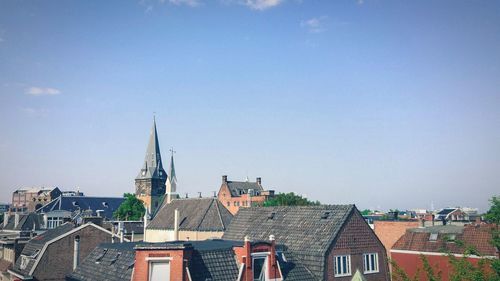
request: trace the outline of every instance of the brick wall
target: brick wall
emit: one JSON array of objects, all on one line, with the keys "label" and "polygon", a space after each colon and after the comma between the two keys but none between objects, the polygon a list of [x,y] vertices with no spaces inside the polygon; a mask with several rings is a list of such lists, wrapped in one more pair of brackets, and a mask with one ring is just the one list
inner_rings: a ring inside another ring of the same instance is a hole
[{"label": "brick wall", "polygon": [[419,221],[374,221],[374,231],[377,236],[381,241],[386,249],[388,258],[390,256],[390,250],[396,241],[404,235],[407,229],[419,227]]},{"label": "brick wall", "polygon": [[[327,258],[327,267],[326,271],[327,275],[327,280],[351,280],[357,269],[363,274],[364,270],[363,259],[363,254],[372,253],[377,253],[379,262],[379,272],[377,273],[364,274],[367,281],[383,281],[390,280],[385,248],[384,247],[370,227],[365,221],[359,212],[355,211],[342,229],[332,249]],[[334,255],[351,255],[351,276],[343,277],[334,277],[335,268]]]},{"label": "brick wall", "polygon": [[256,204],[261,205],[266,201],[267,197],[262,195],[256,196],[250,196],[247,194],[243,194],[239,196],[232,197],[227,184],[222,184],[218,194],[218,199],[234,216],[238,212],[239,208],[244,208],[252,206]]},{"label": "brick wall", "polygon": [[38,280],[45,280],[64,281],[66,275],[70,274],[73,270],[73,264],[74,242],[76,236],[80,235],[80,252],[79,259],[81,263],[93,249],[100,243],[111,242],[111,235],[92,226],[88,226],[55,242],[48,246],[33,275]]}]

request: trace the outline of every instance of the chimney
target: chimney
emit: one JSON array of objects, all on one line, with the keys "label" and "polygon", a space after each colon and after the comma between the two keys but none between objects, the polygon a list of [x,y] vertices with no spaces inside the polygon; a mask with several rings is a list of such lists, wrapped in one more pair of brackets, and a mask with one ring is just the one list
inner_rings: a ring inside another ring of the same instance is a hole
[{"label": "chimney", "polygon": [[198,198],[202,198],[202,192],[198,192],[199,195]]},{"label": "chimney", "polygon": [[14,229],[18,227],[19,221],[19,213],[15,213],[14,218]]},{"label": "chimney", "polygon": [[268,273],[270,281],[271,280],[282,280],[280,272],[276,259],[276,247],[275,236],[270,234],[269,238],[271,245],[268,268]]},{"label": "chimney", "polygon": [[477,216],[479,217],[476,217],[475,222],[477,225],[481,224],[481,216]]},{"label": "chimney", "polygon": [[420,226],[418,227],[422,228],[425,228],[425,219],[423,218],[419,218]]},{"label": "chimney", "polygon": [[124,224],[123,222],[119,222],[118,227],[118,229],[120,237],[120,243],[123,243],[124,241]]},{"label": "chimney", "polygon": [[216,198],[217,196],[217,192],[215,191],[213,191],[213,197]]},{"label": "chimney", "polygon": [[261,185],[261,177],[257,177],[256,180],[257,184],[260,185]]},{"label": "chimney", "polygon": [[3,227],[5,228],[8,223],[9,217],[9,212],[5,212],[4,214]]},{"label": "chimney", "polygon": [[435,224],[435,216],[436,215],[432,214],[432,226],[436,225]]},{"label": "chimney", "polygon": [[227,183],[227,175],[223,175],[222,178],[222,183]]},{"label": "chimney", "polygon": [[245,257],[247,258],[246,267],[247,269],[251,269],[252,267],[251,249],[251,244],[249,236],[248,235],[244,237],[244,245]]},{"label": "chimney", "polygon": [[144,222],[144,226],[143,224],[144,230],[143,234],[144,236],[144,240],[148,241],[146,239],[146,228],[148,224],[148,213],[147,209],[146,209],[143,220]]},{"label": "chimney", "polygon": [[74,239],[74,248],[73,265],[73,270],[77,270],[76,269],[79,263],[79,259],[80,245],[80,236],[77,235]]},{"label": "chimney", "polygon": [[177,209],[175,209],[174,214],[174,241],[178,241],[179,239],[179,210]]}]

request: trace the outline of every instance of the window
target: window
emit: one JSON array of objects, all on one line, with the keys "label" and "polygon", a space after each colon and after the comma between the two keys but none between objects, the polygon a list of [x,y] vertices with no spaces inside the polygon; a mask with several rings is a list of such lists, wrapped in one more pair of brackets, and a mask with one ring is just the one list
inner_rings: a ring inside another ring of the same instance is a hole
[{"label": "window", "polygon": [[336,256],[334,257],[335,261],[335,277],[348,276],[352,275],[351,274],[351,270],[350,255],[344,255],[340,256]]},{"label": "window", "polygon": [[378,253],[368,253],[370,254],[365,254],[363,255],[364,265],[364,273],[375,273],[379,272],[378,265]]},{"label": "window", "polygon": [[267,252],[266,254],[262,254],[252,255],[252,259],[253,277],[254,275],[253,280],[256,281],[261,281],[265,280],[266,262],[267,256]]},{"label": "window", "polygon": [[149,262],[149,281],[169,281],[170,279],[170,262],[167,260],[153,260]]},{"label": "window", "polygon": [[429,237],[429,241],[437,241],[438,235],[438,233],[431,233]]},{"label": "window", "polygon": [[48,229],[52,229],[57,227],[62,224],[63,220],[62,218],[56,217],[48,217],[47,220],[47,227]]},{"label": "window", "polygon": [[230,201],[227,201],[227,205],[229,208],[230,204]]}]

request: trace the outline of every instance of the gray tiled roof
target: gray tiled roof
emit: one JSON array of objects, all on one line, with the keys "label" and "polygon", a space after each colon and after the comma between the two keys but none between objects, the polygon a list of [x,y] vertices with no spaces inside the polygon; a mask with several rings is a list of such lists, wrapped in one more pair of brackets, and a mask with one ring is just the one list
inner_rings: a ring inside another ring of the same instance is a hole
[{"label": "gray tiled roof", "polygon": [[4,230],[11,230],[26,231],[33,230],[33,227],[35,227],[35,230],[40,230],[43,220],[43,216],[40,215],[35,213],[30,213],[28,214],[18,214],[19,218],[19,221],[17,227],[15,227],[15,215],[10,215],[8,221],[7,225],[2,229]]},{"label": "gray tiled roof", "polygon": [[217,281],[233,281],[237,279],[238,275],[238,267],[235,258],[235,254],[232,248],[227,249],[199,251],[193,251],[192,259],[189,265],[189,270],[193,281],[206,281],[210,280]]},{"label": "gray tiled roof", "polygon": [[102,197],[80,196],[60,196],[45,205],[37,210],[38,213],[45,213],[57,210],[63,210],[73,212],[80,210],[85,211],[91,210],[92,215],[97,215],[97,210],[102,210],[101,215],[110,221],[113,217],[113,213],[118,209],[121,204],[125,199],[122,197]]},{"label": "gray tiled roof", "polygon": [[66,279],[72,281],[114,281],[131,280],[132,273],[135,259],[135,252],[134,248],[137,243],[131,242],[127,242],[125,243],[107,243],[101,244],[97,247],[84,259],[73,273],[69,275]]},{"label": "gray tiled roof", "polygon": [[[35,263],[36,259],[35,254],[40,253],[46,243],[62,235],[67,232],[71,231],[75,226],[71,223],[66,223],[56,228],[49,230],[40,235],[33,238],[26,244],[21,253],[21,258],[17,258],[12,270],[23,275],[28,276]],[[21,265],[22,260],[22,256],[28,257],[28,263],[26,267],[22,268]]]},{"label": "gray tiled roof", "polygon": [[317,278],[322,279],[324,275],[324,268],[327,250],[331,245],[349,216],[355,208],[354,205],[319,205],[321,206],[267,207],[261,207],[241,208],[230,224],[223,236],[223,239],[237,240],[243,240],[247,234],[251,240],[267,240],[270,235],[275,235],[276,242],[285,246],[297,259],[302,264],[308,268]]},{"label": "gray tiled roof", "polygon": [[188,199],[175,199],[169,204],[164,203],[151,222],[148,224],[147,229],[165,229],[174,230],[174,213],[175,209],[179,209],[179,230],[196,231],[225,231],[233,216],[216,198],[190,198]]},{"label": "gray tiled roof", "polygon": [[227,185],[231,193],[232,198],[233,197],[248,193],[248,189],[252,189],[256,191],[263,191],[263,189],[261,185],[260,185],[256,182],[249,182],[231,181],[227,181]]}]

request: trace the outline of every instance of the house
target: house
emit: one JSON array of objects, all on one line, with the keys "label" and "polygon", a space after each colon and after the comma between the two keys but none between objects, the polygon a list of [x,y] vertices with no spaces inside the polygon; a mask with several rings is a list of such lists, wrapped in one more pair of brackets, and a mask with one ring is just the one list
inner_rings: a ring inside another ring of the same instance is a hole
[{"label": "house", "polygon": [[176,241],[160,243],[125,243],[101,244],[88,256],[74,272],[67,277],[67,281],[99,281],[103,280],[114,281],[124,280],[141,281],[153,281],[157,280],[168,281],[210,281],[276,280],[302,281],[315,280],[313,275],[290,255],[286,255],[278,249],[272,235],[268,240],[258,241],[251,241],[247,239],[240,241],[213,239],[201,241]]},{"label": "house", "polygon": [[98,244],[105,242],[111,242],[114,236],[111,232],[100,227],[92,223],[88,223],[80,226],[68,222],[63,224],[56,228],[47,231],[33,238],[26,244],[19,257],[12,268],[8,270],[12,280],[65,280],[65,276],[69,274],[78,265],[79,261],[84,259]]},{"label": "house", "polygon": [[40,188],[26,188],[15,190],[12,195],[11,211],[16,212],[32,212],[37,209],[46,204],[55,198],[61,195],[61,191],[57,187],[53,188],[48,188],[42,187]]},{"label": "house", "polygon": [[120,235],[123,231],[123,237],[132,242],[138,241],[142,241],[144,237],[144,221],[111,221],[106,223],[103,227],[107,229],[111,229],[114,234]]},{"label": "house", "polygon": [[10,280],[10,275],[8,271],[12,266],[20,255],[27,242],[35,235],[43,232],[43,220],[41,216],[36,214],[21,214],[17,213],[12,215],[8,213],[4,213],[4,218],[3,222],[0,226],[0,281]]},{"label": "house", "polygon": [[297,263],[303,265],[315,278],[307,280],[351,280],[358,269],[366,280],[390,280],[385,248],[354,205],[319,205],[321,206],[253,207],[240,209],[223,235],[223,239],[232,240],[242,240],[246,236],[253,240],[263,240],[273,234],[278,244],[282,248],[286,256],[293,256]]},{"label": "house", "polygon": [[377,236],[384,246],[387,252],[387,256],[390,257],[390,250],[394,244],[400,237],[404,235],[407,229],[419,227],[420,223],[419,221],[374,221],[374,231]]},{"label": "house", "polygon": [[231,221],[233,215],[215,198],[186,198],[184,199],[175,199],[168,203],[164,201],[159,210],[152,220],[147,224],[144,240],[148,242],[161,242],[179,240],[204,240],[210,238],[220,238]]},{"label": "house", "polygon": [[222,178],[222,183],[217,196],[219,200],[233,215],[237,213],[240,208],[243,208],[262,205],[267,199],[274,196],[274,190],[265,190],[262,186],[261,179],[260,177],[256,178],[256,182],[242,181],[228,181],[227,177],[225,174]]},{"label": "house", "polygon": [[[444,225],[421,228],[408,229],[404,235],[396,242],[390,251],[393,261],[410,276],[414,276],[416,272],[417,268],[423,268],[422,255],[426,257],[431,265],[443,273],[443,281],[448,281],[451,269],[448,254],[449,253],[457,257],[463,257],[466,250],[471,251],[467,257],[470,262],[477,264],[480,259],[493,259],[498,258],[498,250],[489,242],[492,240],[491,231],[494,226],[482,224],[460,226],[456,225]],[[424,279],[422,275],[419,279]]]},{"label": "house", "polygon": [[61,195],[36,210],[37,213],[44,215],[48,229],[54,228],[68,221],[74,221],[84,217],[101,217],[106,220],[113,220],[113,214],[125,200],[123,197],[102,197],[80,196],[65,196]]},{"label": "house", "polygon": [[437,212],[435,216],[435,221],[441,221],[445,224],[450,223],[456,223],[463,224],[468,222],[472,222],[481,217],[479,214],[477,209],[471,208],[464,208],[456,207],[454,208],[444,208]]}]

